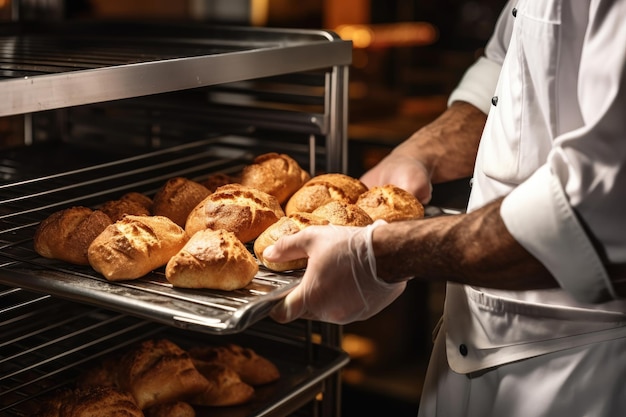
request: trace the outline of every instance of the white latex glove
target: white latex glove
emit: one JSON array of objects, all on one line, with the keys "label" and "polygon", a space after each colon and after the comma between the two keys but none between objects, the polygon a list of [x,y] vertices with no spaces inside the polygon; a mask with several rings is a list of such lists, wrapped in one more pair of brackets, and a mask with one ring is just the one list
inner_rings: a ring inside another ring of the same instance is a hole
[{"label": "white latex glove", "polygon": [[375,228],[386,223],[380,220],[366,227],[324,226],[310,226],[293,235],[282,237],[276,244],[265,249],[263,255],[265,259],[277,262],[308,257],[308,265],[301,281],[287,296],[272,309],[270,316],[278,322],[286,322],[301,318],[309,319],[338,324],[344,324],[369,318],[378,313],[396,299],[406,287],[406,282],[389,284],[376,277],[376,264],[372,244],[372,233]]},{"label": "white latex glove", "polygon": [[364,174],[360,179],[368,188],[390,184],[395,185],[413,194],[422,204],[426,204],[431,200],[432,194],[432,186],[428,169],[418,160],[405,154],[397,150],[392,152],[384,158],[375,166]]}]

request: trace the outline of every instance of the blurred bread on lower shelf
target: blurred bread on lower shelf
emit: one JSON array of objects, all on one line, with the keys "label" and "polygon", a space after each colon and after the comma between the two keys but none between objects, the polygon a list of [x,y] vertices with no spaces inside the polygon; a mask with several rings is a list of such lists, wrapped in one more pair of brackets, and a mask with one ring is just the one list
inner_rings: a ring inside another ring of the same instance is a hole
[{"label": "blurred bread on lower shelf", "polygon": [[136,402],[134,398],[130,393],[114,387],[106,387],[91,386],[63,390],[50,397],[43,402],[39,411],[35,412],[34,417],[109,417],[114,416],[137,417],[144,417],[143,412]]}]

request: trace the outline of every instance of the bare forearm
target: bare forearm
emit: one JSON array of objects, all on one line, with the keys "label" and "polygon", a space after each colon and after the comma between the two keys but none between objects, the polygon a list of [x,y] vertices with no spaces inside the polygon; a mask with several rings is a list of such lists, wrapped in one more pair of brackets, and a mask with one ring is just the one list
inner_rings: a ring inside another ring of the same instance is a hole
[{"label": "bare forearm", "polygon": [[416,132],[406,141],[397,147],[393,152],[402,154],[411,155],[417,158],[429,169],[432,183],[438,183],[471,176],[474,165],[478,146],[487,116],[478,109],[470,104],[462,102],[455,102],[433,122]]},{"label": "bare forearm", "polygon": [[412,276],[424,280],[452,281],[476,286],[512,290],[528,290],[558,287],[556,281],[540,262],[526,251],[508,232],[499,214],[501,199],[471,213],[439,217],[417,221],[392,224],[376,229],[373,242],[376,255],[378,276],[389,282],[405,279]]}]

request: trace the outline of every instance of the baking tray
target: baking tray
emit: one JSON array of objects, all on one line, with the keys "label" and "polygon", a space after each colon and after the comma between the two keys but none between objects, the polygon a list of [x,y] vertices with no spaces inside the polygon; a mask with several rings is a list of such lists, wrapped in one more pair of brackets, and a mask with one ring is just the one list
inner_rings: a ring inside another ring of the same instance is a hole
[{"label": "baking tray", "polygon": [[[54,212],[73,205],[96,206],[108,200],[118,198],[128,191],[144,191],[151,196],[169,177],[180,176],[197,179],[217,171],[237,170],[250,161],[248,151],[220,147],[216,139],[212,138],[93,165],[88,160],[85,167],[54,174],[29,177],[0,184],[0,283],[106,308],[179,328],[214,334],[227,334],[240,332],[265,317],[275,302],[286,295],[300,280],[302,272],[274,273],[260,265],[259,272],[249,285],[240,290],[232,291],[177,289],[166,281],[162,267],[136,281],[110,282],[91,268],[43,258],[34,252],[32,239],[39,222]],[[24,159],[30,164],[38,160],[33,155],[34,148],[25,148],[22,158],[15,158],[13,165]],[[41,152],[49,156],[54,153],[54,148],[44,147]],[[63,144],[60,154],[71,155],[70,149]],[[225,142],[231,142],[235,138],[229,137]]]}]

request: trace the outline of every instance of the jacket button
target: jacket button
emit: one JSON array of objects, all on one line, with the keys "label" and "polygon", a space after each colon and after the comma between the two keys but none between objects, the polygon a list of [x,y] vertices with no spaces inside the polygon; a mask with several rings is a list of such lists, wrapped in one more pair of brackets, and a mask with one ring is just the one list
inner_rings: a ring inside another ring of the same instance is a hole
[{"label": "jacket button", "polygon": [[461,344],[459,347],[459,351],[462,356],[467,356],[468,352],[468,349],[466,345],[465,344]]},{"label": "jacket button", "polygon": [[498,97],[497,96],[493,96],[495,97],[492,97],[491,102],[493,106],[497,106],[498,101]]},{"label": "jacket button", "polygon": [[515,7],[514,9],[513,7],[512,12],[513,17],[516,17],[517,13],[517,9]]}]

